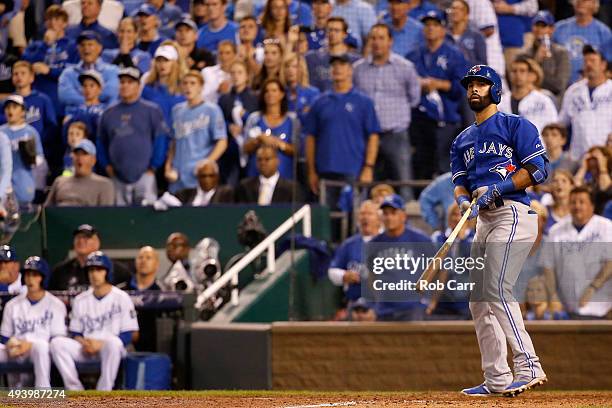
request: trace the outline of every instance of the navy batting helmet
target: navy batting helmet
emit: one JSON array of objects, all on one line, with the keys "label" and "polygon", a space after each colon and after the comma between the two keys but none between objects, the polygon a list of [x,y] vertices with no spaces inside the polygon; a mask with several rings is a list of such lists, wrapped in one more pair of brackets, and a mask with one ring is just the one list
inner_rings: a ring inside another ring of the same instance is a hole
[{"label": "navy batting helmet", "polygon": [[108,256],[101,251],[96,251],[88,255],[85,265],[85,268],[88,269],[93,267],[97,267],[102,268],[107,270],[106,278],[107,282],[112,283],[113,275],[113,267],[112,262]]},{"label": "navy batting helmet", "polygon": [[48,264],[46,260],[38,256],[29,256],[24,263],[23,268],[23,272],[30,271],[34,271],[39,273],[43,276],[42,287],[46,289],[50,278],[50,269]]},{"label": "navy batting helmet", "polygon": [[494,69],[486,65],[476,65],[471,68],[468,71],[461,81],[462,86],[467,89],[470,81],[473,79],[478,79],[483,80],[491,84],[490,92],[491,94],[491,99],[494,104],[500,104],[502,93],[502,82],[500,77]]},{"label": "navy batting helmet", "polygon": [[1,245],[0,248],[0,262],[17,262],[17,257],[15,251],[8,245]]}]

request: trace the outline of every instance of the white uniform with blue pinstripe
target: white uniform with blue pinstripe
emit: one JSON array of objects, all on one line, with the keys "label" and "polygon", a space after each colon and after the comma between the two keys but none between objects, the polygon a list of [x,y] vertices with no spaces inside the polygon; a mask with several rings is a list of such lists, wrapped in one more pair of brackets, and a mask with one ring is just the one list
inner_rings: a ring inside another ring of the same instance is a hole
[{"label": "white uniform with blue pinstripe", "polygon": [[[529,199],[523,189],[503,194],[503,203],[497,202],[497,208],[479,211],[471,257],[485,257],[485,269],[471,271],[470,276],[475,285],[469,301],[481,353],[486,386],[492,392],[502,392],[512,383],[518,381],[529,381],[545,376],[529,335],[525,329],[519,305],[512,296],[512,290],[538,233],[538,216],[529,206]],[[534,125],[519,116],[498,112],[481,123],[470,126],[456,138],[451,149],[452,179],[455,185],[463,186],[471,193],[482,187],[506,181],[522,168],[530,167],[540,183],[545,177],[545,150]],[[507,362],[507,342],[513,351],[514,375]]]}]

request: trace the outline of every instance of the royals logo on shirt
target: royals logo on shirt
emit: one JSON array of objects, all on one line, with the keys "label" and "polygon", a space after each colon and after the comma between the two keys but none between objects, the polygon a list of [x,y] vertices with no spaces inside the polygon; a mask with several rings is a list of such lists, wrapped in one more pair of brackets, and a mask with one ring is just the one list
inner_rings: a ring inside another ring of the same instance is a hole
[{"label": "royals logo on shirt", "polygon": [[345,105],[345,107],[346,111],[351,112],[353,111],[353,105],[349,102],[348,101]]},{"label": "royals logo on shirt", "polygon": [[508,160],[502,163],[498,164],[488,170],[491,172],[498,174],[501,178],[502,180],[506,180],[509,175],[516,171],[517,167],[513,164],[511,159]]}]

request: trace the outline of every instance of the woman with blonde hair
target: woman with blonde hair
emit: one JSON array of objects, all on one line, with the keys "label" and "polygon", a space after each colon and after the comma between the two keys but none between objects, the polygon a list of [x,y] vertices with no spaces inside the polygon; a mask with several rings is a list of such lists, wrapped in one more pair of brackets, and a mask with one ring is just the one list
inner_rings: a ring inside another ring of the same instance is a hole
[{"label": "woman with blonde hair", "polygon": [[317,88],[310,86],[308,70],[305,58],[292,53],[285,58],[280,75],[281,82],[285,84],[288,98],[289,110],[296,113],[303,125],[306,116],[315,100],[319,97],[320,92]]},{"label": "woman with blonde hair", "polygon": [[154,55],[154,61],[149,71],[143,75],[142,82],[143,87],[142,98],[155,103],[160,106],[167,124],[171,124],[171,114],[173,106],[186,100],[181,93],[180,83],[182,78],[188,71],[184,57],[180,54],[180,48],[176,42],[168,40],[162,43],[157,49]]}]

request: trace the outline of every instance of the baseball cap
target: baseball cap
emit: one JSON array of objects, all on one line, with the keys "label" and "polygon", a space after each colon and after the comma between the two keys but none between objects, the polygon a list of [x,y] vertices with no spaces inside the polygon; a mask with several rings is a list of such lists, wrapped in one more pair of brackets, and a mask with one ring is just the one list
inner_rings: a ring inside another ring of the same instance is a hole
[{"label": "baseball cap", "polygon": [[85,79],[90,78],[88,79],[92,79],[95,81],[102,87],[104,86],[104,82],[102,76],[98,71],[94,70],[86,70],[79,75],[78,79],[81,84],[82,84]]},{"label": "baseball cap", "polygon": [[582,55],[593,54],[599,54],[602,58],[606,59],[605,58],[601,50],[596,46],[589,44],[585,44],[583,47],[582,51]]},{"label": "baseball cap", "polygon": [[435,20],[442,24],[446,24],[446,16],[444,12],[440,10],[435,10],[431,9],[427,13],[420,17],[420,21],[424,24],[427,20],[431,19]]},{"label": "baseball cap", "polygon": [[90,155],[96,156],[96,148],[93,142],[87,139],[84,139],[75,146],[72,150],[74,152],[78,151],[76,150],[81,150]]},{"label": "baseball cap", "polygon": [[405,203],[403,199],[400,195],[396,194],[393,194],[386,196],[380,206],[381,209],[385,207],[391,207],[397,209],[401,209],[403,210],[405,206]]},{"label": "baseball cap", "polygon": [[79,234],[83,234],[88,236],[89,237],[93,236],[94,235],[98,235],[96,228],[89,224],[80,224],[73,232],[73,236],[75,236]]},{"label": "baseball cap", "polygon": [[154,58],[161,57],[165,58],[168,60],[174,61],[178,60],[178,53],[176,49],[172,46],[170,45],[163,45],[159,47],[158,47],[156,51],[155,50]]},{"label": "baseball cap", "polygon": [[14,250],[8,245],[4,245],[0,246],[0,262],[16,262],[17,260],[17,256]]},{"label": "baseball cap", "polygon": [[177,29],[179,26],[184,25],[189,27],[195,31],[199,30],[198,29],[197,25],[192,19],[188,18],[184,18],[180,20],[175,24],[174,28]]},{"label": "baseball cap", "polygon": [[77,44],[79,44],[83,41],[88,40],[94,40],[98,42],[99,44],[103,44],[100,36],[97,32],[89,30],[84,30],[86,31],[81,32],[77,38]]},{"label": "baseball cap", "polygon": [[140,7],[133,12],[132,15],[134,17],[142,15],[150,16],[153,15],[157,15],[157,11],[154,6],[148,3],[143,3]]},{"label": "baseball cap", "polygon": [[340,62],[350,64],[350,60],[348,55],[346,54],[341,54],[337,55],[334,55],[330,56],[329,63],[331,65],[335,63],[336,62]]},{"label": "baseball cap", "polygon": [[536,14],[532,20],[532,24],[540,23],[544,23],[545,25],[550,26],[554,25],[555,21],[554,17],[553,16],[549,11],[545,10],[541,10]]},{"label": "baseball cap", "polygon": [[9,103],[13,103],[21,106],[25,108],[25,101],[23,97],[23,96],[16,94],[12,94],[7,97],[4,102],[4,106],[5,106]]},{"label": "baseball cap", "polygon": [[135,80],[135,81],[139,81],[140,79],[141,74],[140,72],[137,68],[133,67],[124,67],[119,70],[118,77],[120,78],[123,76],[127,76]]}]

